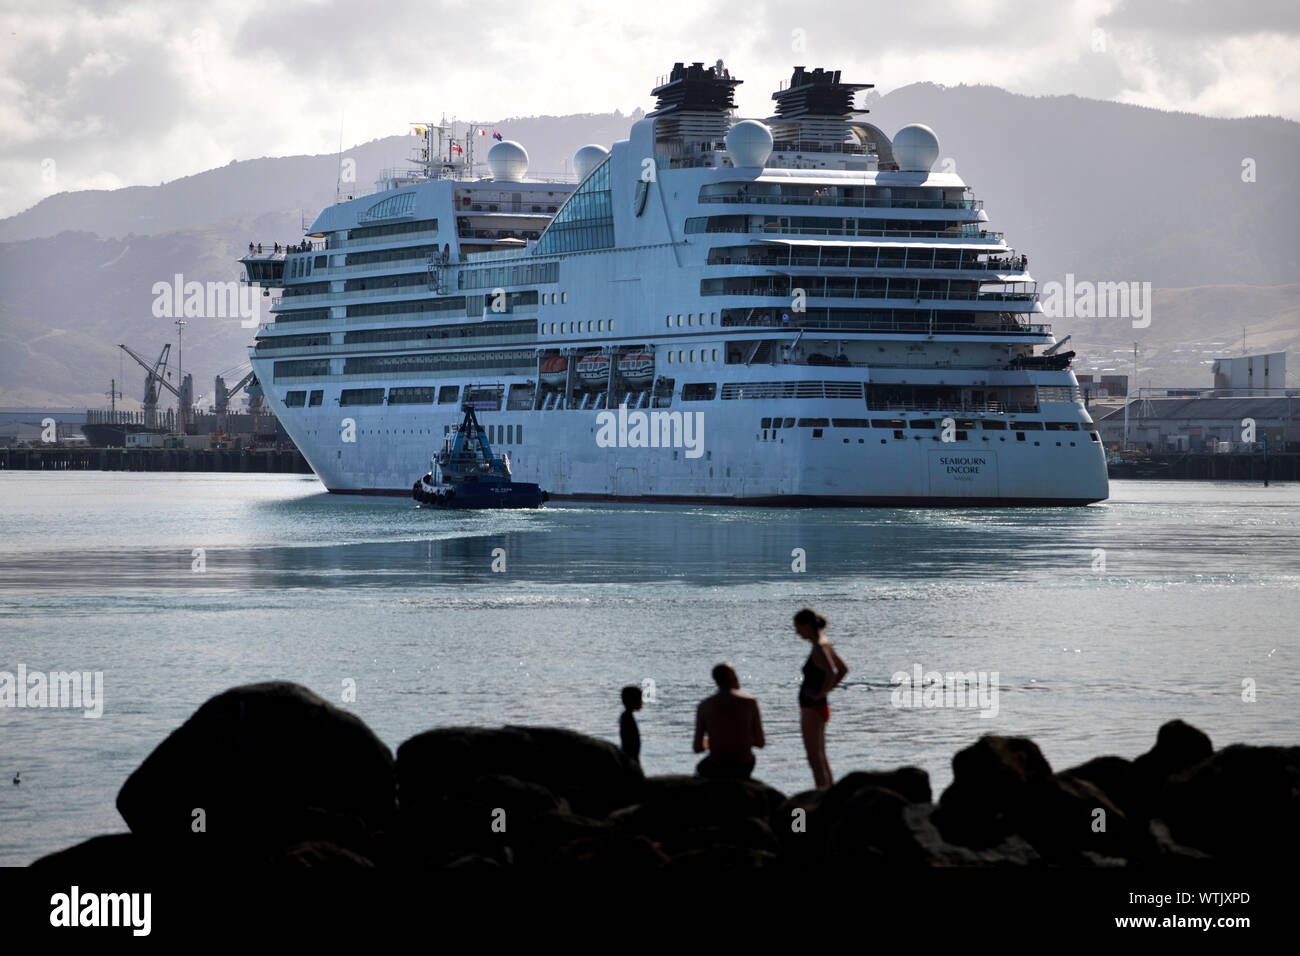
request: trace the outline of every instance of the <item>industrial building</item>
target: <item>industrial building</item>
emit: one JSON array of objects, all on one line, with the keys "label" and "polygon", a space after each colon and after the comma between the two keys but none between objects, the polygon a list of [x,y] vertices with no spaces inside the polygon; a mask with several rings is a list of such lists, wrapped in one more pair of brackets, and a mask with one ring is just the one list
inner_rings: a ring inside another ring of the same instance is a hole
[{"label": "industrial building", "polygon": [[[1128,447],[1153,452],[1236,452],[1262,450],[1266,441],[1269,451],[1300,450],[1300,389],[1293,395],[1277,395],[1270,397],[1186,397],[1142,398],[1129,405],[1127,430]],[[1125,411],[1121,406],[1097,421],[1100,438],[1107,448],[1125,448]]]}]

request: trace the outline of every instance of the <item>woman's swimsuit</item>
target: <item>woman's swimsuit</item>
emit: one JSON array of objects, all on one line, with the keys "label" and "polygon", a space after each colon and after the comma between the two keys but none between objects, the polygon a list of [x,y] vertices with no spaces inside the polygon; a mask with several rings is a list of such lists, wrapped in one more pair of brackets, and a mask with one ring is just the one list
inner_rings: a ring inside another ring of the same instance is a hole
[{"label": "woman's swimsuit", "polygon": [[824,686],[828,672],[817,664],[815,660],[816,649],[814,648],[803,668],[803,681],[800,688],[799,701],[799,706],[817,710],[823,721],[827,721],[829,717],[829,707],[825,698],[816,698],[811,695],[821,693]]}]

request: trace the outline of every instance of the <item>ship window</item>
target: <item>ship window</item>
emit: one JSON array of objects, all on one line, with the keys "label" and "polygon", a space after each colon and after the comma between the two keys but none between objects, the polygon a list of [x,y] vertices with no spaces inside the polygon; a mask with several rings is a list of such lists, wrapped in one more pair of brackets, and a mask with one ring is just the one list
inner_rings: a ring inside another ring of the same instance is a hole
[{"label": "ship window", "polygon": [[903,420],[897,419],[871,419],[872,427],[890,429],[896,429],[901,427],[905,424]]},{"label": "ship window", "polygon": [[668,351],[667,354],[668,363],[671,364],[674,362],[674,354],[672,351]]},{"label": "ship window", "polygon": [[339,406],[381,405],[384,400],[384,388],[365,388],[363,389],[344,389],[341,394]]},{"label": "ship window", "polygon": [[915,419],[909,422],[911,428],[918,429],[932,429],[936,428],[936,422],[933,420]]},{"label": "ship window", "polygon": [[683,323],[683,318],[682,314],[677,314],[676,318],[676,322],[678,327],[682,327]]},{"label": "ship window", "polygon": [[321,405],[323,400],[323,390],[313,390],[310,394],[309,403],[310,407],[317,407]]},{"label": "ship window", "polygon": [[534,250],[538,255],[606,248],[614,246],[614,220],[611,187],[612,183],[609,161],[607,157],[569,197],[543,233]]},{"label": "ship window", "polygon": [[438,397],[438,404],[455,404],[458,398],[459,392],[459,386],[455,385],[442,386],[439,390]]},{"label": "ship window", "polygon": [[865,428],[870,427],[870,423],[868,419],[846,418],[834,418],[833,423],[834,427],[857,428]]},{"label": "ship window", "polygon": [[1046,422],[1046,430],[1058,430],[1077,431],[1079,428],[1078,424],[1074,422]]},{"label": "ship window", "polygon": [[522,424],[516,426],[516,444],[523,444],[523,428]]},{"label": "ship window", "polygon": [[666,327],[672,327],[672,316],[666,316]]},{"label": "ship window", "polygon": [[712,351],[712,361],[716,362],[718,359],[718,349],[714,348]]},{"label": "ship window", "polygon": [[506,428],[507,433],[506,442],[508,444],[514,444],[514,425],[507,425]]},{"label": "ship window", "polygon": [[996,421],[986,420],[981,423],[983,429],[988,430],[1006,430],[1006,423],[1003,421]]},{"label": "ship window", "polygon": [[604,333],[604,320],[599,320],[597,323],[597,330]]},{"label": "ship window", "polygon": [[693,326],[695,317],[693,313],[689,313],[688,316],[688,326]]},{"label": "ship window", "polygon": [[822,418],[800,418],[797,424],[801,427],[811,427],[820,428],[829,427],[830,423],[828,419]]},{"label": "ship window", "polygon": [[904,434],[902,430],[897,430],[897,429],[893,431],[893,437],[896,439],[904,439]]},{"label": "ship window", "polygon": [[710,312],[710,324],[716,324],[716,320],[717,312]]},{"label": "ship window", "polygon": [[561,292],[561,304],[567,304],[567,292]]},{"label": "ship window", "polygon": [[769,417],[765,417],[761,419],[761,428],[765,430],[772,427],[772,419]]},{"label": "ship window", "polygon": [[614,330],[614,319],[609,319],[608,330],[613,333]]},{"label": "ship window", "polygon": [[715,399],[717,387],[715,383],[687,383],[682,386],[682,401],[709,401]]},{"label": "ship window", "polygon": [[1019,441],[1025,441],[1026,439],[1024,432],[1018,432],[1016,435],[1016,439]]},{"label": "ship window", "polygon": [[435,400],[436,388],[429,386],[427,387],[395,387],[390,389],[388,401],[390,405],[401,404],[433,404]]},{"label": "ship window", "polygon": [[1012,430],[1022,431],[1031,430],[1043,430],[1043,426],[1041,422],[1035,421],[1023,421],[1019,422],[1012,422],[1011,425]]},{"label": "ship window", "polygon": [[792,417],[788,417],[784,419],[783,426],[785,428],[790,428],[795,427],[795,419]]},{"label": "ship window", "polygon": [[285,394],[284,403],[287,407],[302,407],[305,405],[306,393],[305,389],[296,391],[290,391]]},{"label": "ship window", "polygon": [[697,359],[697,350],[691,348],[690,353],[690,361],[694,363]]},{"label": "ship window", "polygon": [[823,437],[823,430],[820,428],[814,428],[812,432],[812,438],[817,439]]}]

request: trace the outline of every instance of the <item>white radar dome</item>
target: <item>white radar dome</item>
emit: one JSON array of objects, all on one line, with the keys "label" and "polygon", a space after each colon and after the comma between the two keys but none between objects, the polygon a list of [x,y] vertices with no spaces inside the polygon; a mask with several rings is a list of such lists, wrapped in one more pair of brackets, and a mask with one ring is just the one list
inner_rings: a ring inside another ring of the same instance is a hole
[{"label": "white radar dome", "polygon": [[487,160],[492,179],[499,182],[517,182],[522,180],[526,174],[529,162],[528,154],[524,147],[517,142],[508,140],[496,143],[489,151]]},{"label": "white radar dome", "polygon": [[579,180],[585,179],[590,172],[608,155],[608,150],[598,144],[588,144],[578,149],[575,153],[573,159],[574,168]]},{"label": "white radar dome", "polygon": [[909,124],[898,131],[892,142],[893,153],[901,171],[922,172],[929,171],[939,156],[939,145],[937,137],[932,129],[922,124]]},{"label": "white radar dome", "polygon": [[764,167],[773,149],[773,137],[769,128],[762,122],[755,120],[742,120],[731,127],[726,136],[726,149],[735,167]]}]

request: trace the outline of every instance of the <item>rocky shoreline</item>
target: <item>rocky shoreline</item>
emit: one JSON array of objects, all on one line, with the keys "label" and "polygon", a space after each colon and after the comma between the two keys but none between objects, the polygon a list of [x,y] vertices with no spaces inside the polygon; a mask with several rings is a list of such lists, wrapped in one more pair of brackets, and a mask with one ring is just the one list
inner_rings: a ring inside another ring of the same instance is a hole
[{"label": "rocky shoreline", "polygon": [[1300,845],[1300,747],[1232,745],[1215,751],[1207,735],[1180,720],[1164,724],[1151,751],[1133,760],[1107,755],[1055,773],[1031,739],[985,736],[953,756],[954,782],[935,801],[926,772],[915,767],[848,773],[827,790],[786,795],[758,781],[717,781],[684,776],[648,777],[613,744],[563,729],[535,727],[430,729],[400,744],[395,755],[361,720],[296,684],[277,682],[233,688],[211,699],[163,742],[124,783],[116,804],[130,832],[101,836],[40,859],[32,867],[52,879],[97,870],[143,874],[179,867],[300,868],[601,868],[815,866],[838,861],[921,867],[948,866],[1187,867],[1213,863],[1249,864],[1287,859]]}]

